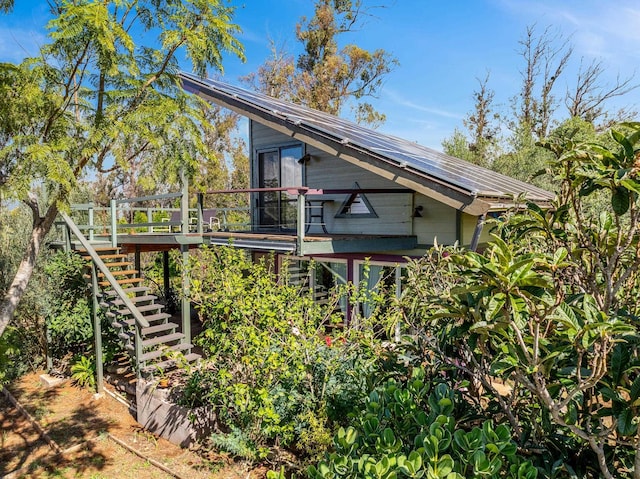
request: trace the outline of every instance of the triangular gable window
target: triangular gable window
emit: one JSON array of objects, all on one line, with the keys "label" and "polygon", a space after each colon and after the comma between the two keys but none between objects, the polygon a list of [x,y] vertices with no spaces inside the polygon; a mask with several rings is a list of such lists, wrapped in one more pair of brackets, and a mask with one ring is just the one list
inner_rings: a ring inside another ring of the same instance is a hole
[{"label": "triangular gable window", "polygon": [[[364,218],[376,218],[378,217],[364,193],[352,192],[344,201],[335,216],[337,218],[355,217]],[[354,184],[354,189],[360,189],[360,187],[356,181]]]}]

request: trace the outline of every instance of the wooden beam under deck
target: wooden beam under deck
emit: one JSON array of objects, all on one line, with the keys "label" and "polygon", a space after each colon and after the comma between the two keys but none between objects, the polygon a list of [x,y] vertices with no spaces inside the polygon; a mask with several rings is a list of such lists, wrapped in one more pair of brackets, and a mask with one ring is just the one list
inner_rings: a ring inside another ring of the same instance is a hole
[{"label": "wooden beam under deck", "polygon": [[240,248],[267,251],[289,252],[304,255],[342,253],[366,253],[390,251],[404,251],[414,249],[417,244],[417,238],[413,236],[383,235],[325,234],[317,234],[305,235],[302,245],[302,251],[297,251],[297,236],[292,234],[282,234],[271,232],[229,232],[220,231],[200,234],[189,234],[185,235],[178,233],[119,235],[118,240],[124,253],[133,253],[137,249],[141,252],[157,252],[180,248],[186,245],[191,249],[196,248],[203,244],[210,245],[232,245]]}]

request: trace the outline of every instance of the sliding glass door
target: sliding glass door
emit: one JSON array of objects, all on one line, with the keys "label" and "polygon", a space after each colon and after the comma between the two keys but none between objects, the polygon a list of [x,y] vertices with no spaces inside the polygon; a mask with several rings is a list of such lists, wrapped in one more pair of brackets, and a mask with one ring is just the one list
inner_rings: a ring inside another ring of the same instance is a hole
[{"label": "sliding glass door", "polygon": [[[258,152],[258,188],[276,188],[302,186],[303,181],[302,166],[298,161],[302,155],[302,145],[296,145]],[[292,230],[296,229],[297,209],[297,195],[279,191],[263,192],[258,194],[258,215],[260,228],[283,230]]]}]

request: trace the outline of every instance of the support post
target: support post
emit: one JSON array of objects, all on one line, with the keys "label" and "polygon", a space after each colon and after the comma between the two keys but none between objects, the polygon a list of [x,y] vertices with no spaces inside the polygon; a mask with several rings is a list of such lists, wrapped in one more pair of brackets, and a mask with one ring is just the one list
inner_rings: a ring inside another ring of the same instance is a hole
[{"label": "support post", "polygon": [[305,215],[306,211],[306,196],[304,191],[298,190],[297,213],[297,254],[302,256],[303,252],[303,246],[305,235],[306,220]]},{"label": "support post", "polygon": [[103,394],[103,362],[102,349],[101,326],[98,312],[99,310],[98,295],[98,283],[95,265],[92,263],[91,269],[92,285],[93,307],[92,306],[95,349],[96,384],[96,390],[98,394]]},{"label": "support post", "polygon": [[170,277],[169,260],[169,251],[163,251],[163,284],[165,302],[166,300],[167,302],[171,293]]},{"label": "support post", "polygon": [[181,245],[182,261],[183,266],[182,277],[182,300],[181,304],[182,316],[182,332],[185,336],[183,341],[189,343],[191,342],[191,325],[190,302],[189,298],[190,294],[190,279],[189,256],[189,245]]},{"label": "support post", "polygon": [[111,230],[111,243],[112,247],[117,248],[117,204],[115,199],[110,199],[110,208]]},{"label": "support post", "polygon": [[137,277],[141,277],[141,252],[140,245],[136,243],[135,247],[134,258],[134,269],[138,270]]},{"label": "support post", "polygon": [[46,368],[47,372],[51,372],[53,368],[53,359],[51,355],[51,332],[45,321],[45,330],[46,346],[45,350],[46,360]]},{"label": "support post", "polygon": [[89,237],[89,241],[93,241],[94,239],[94,208],[93,204],[90,204],[88,208],[88,215]]},{"label": "support post", "polygon": [[188,180],[184,168],[182,168],[180,175],[182,188],[181,205],[180,203],[181,213],[181,229],[183,235],[189,232],[189,222],[188,211],[189,205],[188,188],[189,190]]},{"label": "support post", "polygon": [[[152,223],[153,221],[153,209],[151,208],[147,208],[146,214],[147,216],[147,221],[148,223]],[[153,233],[154,231],[154,227],[152,226],[148,226],[148,231],[149,233]]]},{"label": "support post", "polygon": [[198,223],[197,231],[199,234],[203,234],[204,228],[203,222],[204,218],[204,197],[203,193],[197,193],[197,225]]},{"label": "support post", "polygon": [[143,338],[142,340],[141,326],[136,322],[134,325],[135,337],[134,341],[135,341],[134,347],[135,353],[135,363],[136,375],[137,379],[141,379],[142,375],[141,366],[140,368],[141,359],[143,352],[142,344]]},{"label": "support post", "polygon": [[[402,278],[402,266],[395,266],[395,296],[397,300],[401,300]],[[394,329],[395,341],[397,343],[399,343],[401,339],[401,328],[400,321],[397,321]]]},{"label": "support post", "polygon": [[63,230],[64,242],[65,252],[69,253],[72,251],[71,242],[71,233],[68,226],[65,223],[63,226]]},{"label": "support post", "polygon": [[471,242],[469,247],[471,251],[476,251],[482,231],[485,219],[486,219],[486,213],[484,213],[478,217],[476,225]]}]

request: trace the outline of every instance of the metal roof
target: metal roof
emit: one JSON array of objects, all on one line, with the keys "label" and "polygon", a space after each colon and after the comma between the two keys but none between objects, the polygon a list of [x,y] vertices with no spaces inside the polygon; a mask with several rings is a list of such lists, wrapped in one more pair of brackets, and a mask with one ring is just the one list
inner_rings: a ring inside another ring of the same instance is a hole
[{"label": "metal roof", "polygon": [[512,197],[523,194],[528,200],[546,203],[553,199],[554,195],[546,190],[401,138],[376,131],[326,113],[250,91],[212,79],[204,79],[181,71],[180,76],[184,89],[242,114],[257,121],[282,131],[368,169],[391,174],[390,178],[405,186],[419,186],[424,186],[426,190],[422,192],[472,214],[480,214],[485,211],[511,204]]}]

